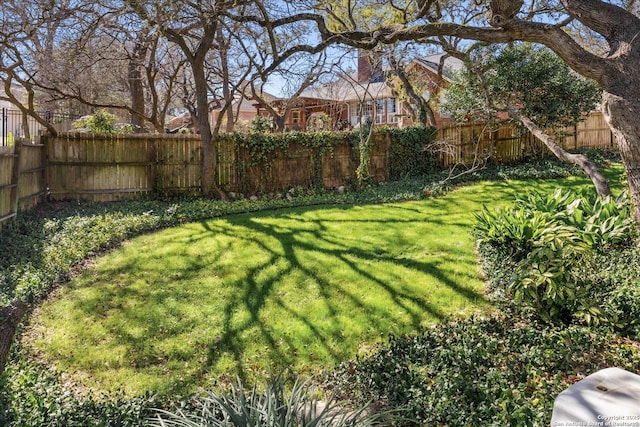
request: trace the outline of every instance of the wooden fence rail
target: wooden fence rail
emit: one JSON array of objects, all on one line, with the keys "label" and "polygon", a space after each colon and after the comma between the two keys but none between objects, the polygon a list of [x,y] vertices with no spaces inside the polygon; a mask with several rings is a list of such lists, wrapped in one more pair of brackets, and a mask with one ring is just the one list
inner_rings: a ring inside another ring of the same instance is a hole
[{"label": "wooden fence rail", "polygon": [[[36,205],[46,195],[48,200],[82,199],[108,201],[139,197],[154,194],[200,194],[202,178],[202,149],[199,137],[191,135],[92,135],[75,133],[40,137],[36,144],[21,140],[9,147],[0,147],[0,226],[17,215],[17,211]],[[232,139],[222,137],[217,141],[218,165],[217,176],[219,188],[247,195],[321,183],[328,188],[336,187],[354,179],[358,160],[357,150],[351,144],[338,144],[332,150],[324,152],[301,146],[290,146],[286,153],[277,152],[267,167],[254,164],[247,150],[234,144]],[[480,125],[444,127],[438,131],[437,139],[448,151],[438,153],[440,167],[473,162],[477,155],[491,157],[498,162],[509,163],[547,150],[530,133],[515,125],[505,125],[494,131]],[[600,113],[592,113],[582,124],[556,132],[559,142],[568,150],[591,148],[614,148],[611,132]],[[377,182],[390,179],[390,148],[393,143],[388,136],[378,135],[370,153],[370,173]]]}]

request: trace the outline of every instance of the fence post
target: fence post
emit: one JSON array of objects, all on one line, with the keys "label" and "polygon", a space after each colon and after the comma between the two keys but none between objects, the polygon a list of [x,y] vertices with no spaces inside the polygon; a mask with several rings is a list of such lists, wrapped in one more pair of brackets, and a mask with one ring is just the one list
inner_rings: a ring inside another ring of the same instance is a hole
[{"label": "fence post", "polygon": [[615,141],[613,132],[609,127],[610,139],[610,146],[611,148],[615,147]]},{"label": "fence post", "polygon": [[41,135],[36,139],[41,145],[41,156],[42,176],[42,180],[43,186],[42,190],[44,197],[44,201],[49,202],[49,193],[50,195],[48,172],[48,166],[47,143],[48,139]]},{"label": "fence post", "polygon": [[161,142],[156,138],[152,138],[149,147],[148,159],[149,167],[148,171],[150,184],[151,184],[151,189],[150,194],[156,195],[160,193],[161,189],[159,188],[158,181],[157,173],[158,165],[158,146]]},{"label": "fence post", "polygon": [[22,139],[17,137],[14,143],[14,161],[12,170],[11,181],[12,189],[11,187],[10,204],[10,215],[16,217],[18,209],[19,193],[19,181],[21,166],[21,157]]},{"label": "fence post", "polygon": [[8,136],[8,117],[6,108],[2,108],[0,122],[1,120],[1,135],[2,141],[1,139],[0,145],[9,145]]}]

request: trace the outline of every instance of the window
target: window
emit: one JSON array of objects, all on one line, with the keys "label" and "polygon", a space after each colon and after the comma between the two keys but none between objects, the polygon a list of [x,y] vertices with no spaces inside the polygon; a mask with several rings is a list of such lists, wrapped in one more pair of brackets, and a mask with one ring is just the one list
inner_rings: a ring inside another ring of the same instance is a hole
[{"label": "window", "polygon": [[397,102],[396,98],[388,98],[387,101],[387,123],[397,123],[398,121],[398,109]]},{"label": "window", "polygon": [[375,100],[375,122],[376,124],[380,124],[385,123],[385,100],[383,99],[377,99],[379,100]]},{"label": "window", "polygon": [[364,124],[371,121],[373,117],[373,105],[371,101],[368,101],[363,103],[355,102],[350,104],[350,112],[351,122],[352,126],[356,126]]},{"label": "window", "polygon": [[360,104],[357,102],[353,102],[349,104],[350,114],[350,122],[352,126],[356,126],[360,121],[360,115],[359,117],[360,111]]},{"label": "window", "polygon": [[372,83],[380,83],[385,81],[385,75],[381,70],[377,69],[373,70],[372,75],[370,81]]},{"label": "window", "polygon": [[371,123],[373,116],[373,105],[371,101],[365,101],[362,106],[361,119],[361,123],[365,125]]},{"label": "window", "polygon": [[300,111],[292,111],[291,116],[292,114],[292,123],[295,124],[299,124],[300,122]]}]

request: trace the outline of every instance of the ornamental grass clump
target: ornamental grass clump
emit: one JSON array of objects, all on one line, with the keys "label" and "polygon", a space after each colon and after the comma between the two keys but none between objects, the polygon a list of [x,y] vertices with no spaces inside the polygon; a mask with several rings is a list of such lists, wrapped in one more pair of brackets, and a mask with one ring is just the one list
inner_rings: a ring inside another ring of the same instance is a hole
[{"label": "ornamental grass clump", "polygon": [[290,380],[280,375],[265,382],[261,392],[256,385],[250,390],[246,390],[240,380],[227,391],[211,392],[195,400],[195,410],[189,411],[179,410],[175,412],[158,410],[156,415],[147,425],[154,427],[180,426],[185,427],[224,427],[228,426],[243,427],[283,427],[306,426],[315,427],[366,426],[379,425],[384,416],[368,411],[366,405],[354,410],[346,408],[332,398],[322,403],[309,381]]}]

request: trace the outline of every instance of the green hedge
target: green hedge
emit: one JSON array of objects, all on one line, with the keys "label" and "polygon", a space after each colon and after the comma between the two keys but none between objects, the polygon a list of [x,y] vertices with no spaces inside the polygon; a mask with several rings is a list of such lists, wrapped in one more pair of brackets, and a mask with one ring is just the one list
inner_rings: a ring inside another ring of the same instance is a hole
[{"label": "green hedge", "polygon": [[429,145],[433,143],[437,132],[435,128],[416,127],[396,128],[390,127],[379,130],[382,134],[386,134],[390,136],[392,142],[390,147],[389,160],[389,174],[392,179],[400,179],[404,177],[413,177],[431,173],[439,168],[437,160],[437,153],[428,149]]}]

